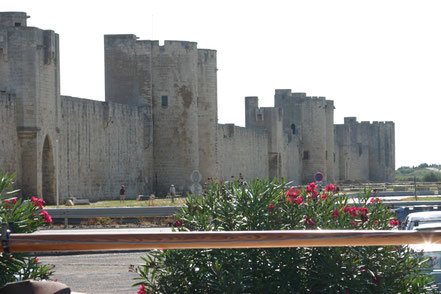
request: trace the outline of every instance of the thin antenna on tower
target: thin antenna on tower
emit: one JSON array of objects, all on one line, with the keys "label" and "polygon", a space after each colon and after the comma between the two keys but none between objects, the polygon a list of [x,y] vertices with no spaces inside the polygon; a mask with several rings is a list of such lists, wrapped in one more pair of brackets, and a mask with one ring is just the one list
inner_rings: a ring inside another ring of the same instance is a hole
[{"label": "thin antenna on tower", "polygon": [[151,36],[151,40],[154,40],[154,16],[152,13],[152,23],[151,27],[152,29]]}]

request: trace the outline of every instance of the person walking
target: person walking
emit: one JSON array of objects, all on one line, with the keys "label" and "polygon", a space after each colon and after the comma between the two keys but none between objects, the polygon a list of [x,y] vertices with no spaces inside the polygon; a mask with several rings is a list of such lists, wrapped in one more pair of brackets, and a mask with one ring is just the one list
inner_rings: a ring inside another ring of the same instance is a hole
[{"label": "person walking", "polygon": [[120,195],[120,203],[124,203],[125,199],[125,191],[126,191],[124,186],[122,185],[121,184]]},{"label": "person walking", "polygon": [[171,184],[170,189],[171,202],[173,203],[175,202],[176,190],[173,184]]}]

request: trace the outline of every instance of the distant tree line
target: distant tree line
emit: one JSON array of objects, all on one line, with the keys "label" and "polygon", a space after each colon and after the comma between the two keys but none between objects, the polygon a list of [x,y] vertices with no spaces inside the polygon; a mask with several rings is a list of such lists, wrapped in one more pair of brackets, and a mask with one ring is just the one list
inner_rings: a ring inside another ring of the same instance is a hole
[{"label": "distant tree line", "polygon": [[431,164],[423,163],[419,165],[411,167],[407,166],[403,166],[397,169],[395,177],[395,180],[399,182],[402,181],[412,181],[416,180],[418,182],[441,182],[441,164]]}]

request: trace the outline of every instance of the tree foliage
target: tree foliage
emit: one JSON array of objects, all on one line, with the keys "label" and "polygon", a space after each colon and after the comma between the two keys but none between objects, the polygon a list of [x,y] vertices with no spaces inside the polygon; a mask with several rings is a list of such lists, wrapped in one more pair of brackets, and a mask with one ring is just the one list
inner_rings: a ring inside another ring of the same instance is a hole
[{"label": "tree foliage", "polygon": [[[143,258],[145,265],[138,268],[139,276],[137,285],[141,285],[140,293],[432,293],[434,287],[431,276],[427,272],[431,261],[405,246],[383,246],[379,247],[276,248],[242,249],[162,250],[154,250]],[[382,230],[391,229],[397,225],[394,214],[379,198],[370,198],[370,191],[366,190],[361,194],[356,203],[349,203],[348,198],[338,193],[333,185],[327,186],[323,192],[312,183],[305,188],[288,187],[282,182],[263,180],[256,180],[248,184],[241,181],[235,181],[223,184],[212,183],[202,197],[188,197],[187,202],[175,225],[177,231],[215,231],[345,229]]]},{"label": "tree foliage", "polygon": [[[14,175],[9,176],[5,173],[0,172],[0,223],[8,224],[10,230],[14,233],[30,233],[35,231],[41,226],[52,221],[51,217],[46,212],[41,210],[45,204],[43,200],[33,197],[29,200],[24,200],[13,197],[13,193],[7,192],[12,190]],[[3,253],[0,253],[0,287],[9,282],[31,279],[37,280],[48,279],[52,272],[51,266],[41,264],[36,256],[22,253]]]}]

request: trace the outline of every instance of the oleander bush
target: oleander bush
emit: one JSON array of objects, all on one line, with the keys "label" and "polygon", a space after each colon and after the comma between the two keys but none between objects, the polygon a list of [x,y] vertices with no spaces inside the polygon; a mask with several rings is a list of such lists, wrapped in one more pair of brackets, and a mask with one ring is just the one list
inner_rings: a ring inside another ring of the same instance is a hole
[{"label": "oleander bush", "polygon": [[[149,293],[434,293],[436,286],[428,272],[432,262],[422,255],[414,252],[406,246],[392,246],[370,247],[359,247],[227,249],[175,250],[153,250],[143,257],[145,265],[138,267],[139,281],[133,286],[140,286],[138,293],[142,294]],[[327,229],[390,230],[399,225],[393,212],[379,198],[371,198],[370,190],[365,190],[354,203],[350,203],[345,195],[339,194],[333,185],[329,185],[323,190],[312,183],[303,188],[289,186],[282,182],[263,180],[256,180],[248,184],[240,179],[222,184],[212,182],[201,197],[188,196],[187,202],[174,226],[176,231],[237,231],[260,230],[314,230]]]},{"label": "oleander bush", "polygon": [[[14,177],[0,171],[0,223],[7,224],[13,233],[30,233],[36,231],[39,226],[52,222],[51,216],[46,211],[42,210],[45,204],[44,200],[33,197],[29,200],[24,201],[15,197],[10,193],[7,194],[6,191],[11,190]],[[48,279],[52,272],[52,266],[40,264],[38,258],[32,255],[21,253],[6,253],[2,252],[0,255],[0,287],[9,282],[31,279],[36,280]]]}]

